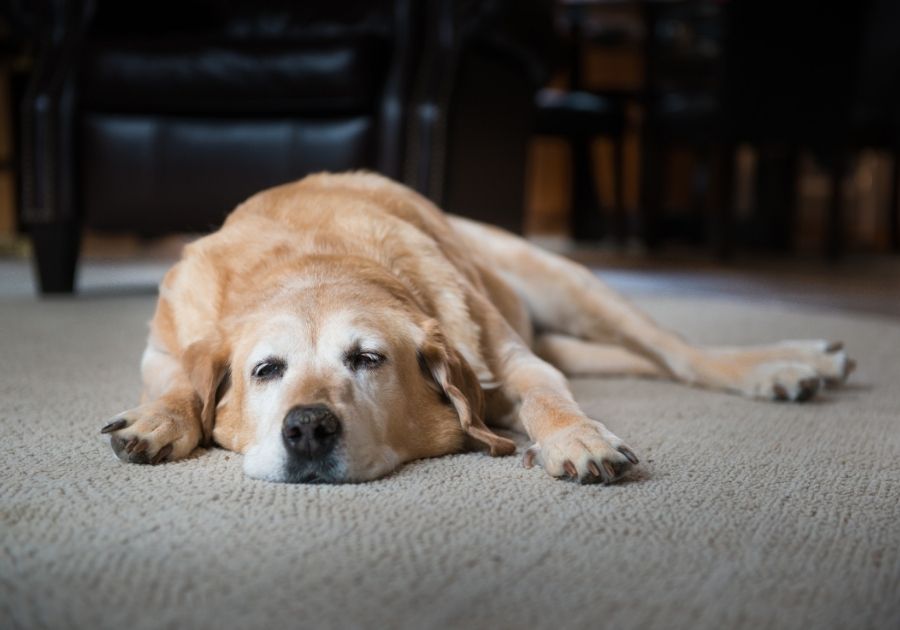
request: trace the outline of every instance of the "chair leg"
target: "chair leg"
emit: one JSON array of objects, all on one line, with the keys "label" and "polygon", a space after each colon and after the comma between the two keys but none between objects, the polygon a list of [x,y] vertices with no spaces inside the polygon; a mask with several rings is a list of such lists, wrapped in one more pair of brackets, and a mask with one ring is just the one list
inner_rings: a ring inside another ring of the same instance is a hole
[{"label": "chair leg", "polygon": [[649,138],[644,137],[641,148],[640,199],[641,233],[642,239],[647,250],[652,251],[658,249],[661,243],[660,223],[661,215],[661,188],[664,184],[663,179],[663,154],[660,148]]},{"label": "chair leg", "polygon": [[831,187],[831,196],[829,205],[826,232],[826,249],[825,253],[828,260],[835,261],[842,257],[844,250],[844,230],[843,201],[845,166],[845,158],[841,154],[833,160],[830,171]]},{"label": "chair leg", "polygon": [[710,236],[707,222],[701,219],[710,215],[710,207],[714,200],[713,186],[714,172],[714,151],[712,147],[704,146],[692,147],[692,182],[689,205],[692,217],[701,217],[699,226],[689,223],[686,226],[685,236],[692,242],[710,242]]},{"label": "chair leg", "polygon": [[613,138],[613,181],[614,205],[613,209],[614,217],[614,235],[618,245],[623,246],[627,243],[628,233],[627,216],[624,203],[625,178],[624,173],[624,137]]},{"label": "chair leg", "polygon": [[898,192],[898,184],[900,184],[900,147],[894,151],[892,172],[890,180],[891,192],[888,210],[889,242],[890,250],[895,253],[900,253],[900,192]]},{"label": "chair leg", "polygon": [[771,250],[784,252],[791,251],[794,245],[793,234],[797,201],[797,187],[798,153],[795,147],[778,144],[760,146],[758,157],[756,184],[756,212],[764,227],[764,245]]},{"label": "chair leg", "polygon": [[573,238],[577,240],[588,241],[600,240],[604,234],[603,218],[597,194],[594,174],[591,139],[573,138],[569,142],[572,158],[572,205],[570,219],[570,231]]},{"label": "chair leg", "polygon": [[76,267],[79,254],[81,237],[79,223],[72,221],[67,222],[32,225],[29,230],[32,242],[38,280],[41,294],[69,294],[74,292]]},{"label": "chair leg", "polygon": [[713,246],[715,254],[720,260],[727,260],[732,257],[734,248],[734,188],[735,166],[735,149],[733,145],[727,144],[714,152],[713,167],[715,174],[711,183],[713,204]]}]

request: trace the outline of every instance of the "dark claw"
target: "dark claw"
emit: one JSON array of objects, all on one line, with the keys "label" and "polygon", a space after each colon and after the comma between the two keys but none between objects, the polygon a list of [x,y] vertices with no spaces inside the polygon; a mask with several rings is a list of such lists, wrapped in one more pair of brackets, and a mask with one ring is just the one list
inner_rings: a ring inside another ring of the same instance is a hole
[{"label": "dark claw", "polygon": [[168,444],[160,449],[158,453],[152,458],[150,463],[154,465],[161,463],[172,452],[173,448],[171,444]]},{"label": "dark claw", "polygon": [[825,349],[826,353],[834,353],[842,350],[844,346],[843,342],[837,341],[839,342],[833,342],[829,344]]},{"label": "dark claw", "polygon": [[530,448],[525,451],[523,458],[523,464],[525,468],[533,468],[534,462],[536,456],[536,452]]},{"label": "dark claw", "polygon": [[608,478],[604,481],[611,482],[616,479],[617,475],[616,471],[611,462],[603,460],[602,464],[607,474]]},{"label": "dark claw", "polygon": [[127,440],[119,435],[115,434],[111,436],[110,444],[116,456],[123,461],[138,464],[145,464],[149,462],[145,451],[148,447],[147,443],[137,438]]},{"label": "dark claw", "polygon": [[116,431],[125,427],[128,423],[127,419],[118,419],[110,422],[100,429],[100,433],[103,434],[110,433]]},{"label": "dark claw", "polygon": [[855,360],[851,359],[847,359],[846,363],[845,363],[843,372],[840,377],[825,379],[825,386],[828,388],[836,388],[843,384],[843,383],[856,368],[857,364]]},{"label": "dark claw", "polygon": [[631,449],[625,446],[620,446],[617,450],[625,456],[633,465],[637,465],[639,463],[639,459],[637,457]]},{"label": "dark claw", "polygon": [[570,478],[578,478],[578,473],[576,468],[572,462],[568,460],[566,460],[563,465],[563,467]]},{"label": "dark claw", "polygon": [[788,399],[788,393],[786,389],[780,384],[776,384],[773,388],[776,400],[783,401]]},{"label": "dark claw", "polygon": [[797,401],[803,402],[811,399],[815,395],[819,388],[819,378],[810,378],[802,380],[799,384],[800,389],[797,397]]}]

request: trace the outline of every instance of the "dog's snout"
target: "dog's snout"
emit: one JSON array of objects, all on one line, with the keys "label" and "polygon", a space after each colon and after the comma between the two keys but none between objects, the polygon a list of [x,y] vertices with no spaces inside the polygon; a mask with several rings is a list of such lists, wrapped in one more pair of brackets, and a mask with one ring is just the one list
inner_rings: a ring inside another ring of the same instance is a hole
[{"label": "dog's snout", "polygon": [[285,444],[289,449],[300,455],[312,458],[319,458],[330,452],[334,447],[340,435],[342,428],[340,420],[330,408],[324,405],[309,405],[293,407],[284,418],[282,433]]}]

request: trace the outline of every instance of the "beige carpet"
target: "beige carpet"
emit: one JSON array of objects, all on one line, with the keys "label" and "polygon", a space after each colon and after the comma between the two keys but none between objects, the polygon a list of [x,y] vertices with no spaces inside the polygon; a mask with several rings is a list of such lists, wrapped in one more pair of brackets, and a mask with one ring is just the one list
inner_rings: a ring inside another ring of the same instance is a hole
[{"label": "beige carpet", "polygon": [[861,365],[852,387],[803,406],[759,403],[659,382],[581,380],[574,387],[582,404],[632,445],[644,461],[639,480],[613,487],[582,487],[549,479],[540,469],[524,470],[517,458],[495,459],[473,454],[415,463],[379,483],[328,487],[277,485],[242,478],[240,457],[217,449],[181,463],[154,468],[119,464],[96,431],[106,417],[133,404],[139,390],[138,361],[153,300],[150,296],[35,302],[28,299],[0,301],[0,368],[2,459],[0,498],[0,623],[3,628],[532,628],[899,628],[900,617],[900,322],[859,316],[828,316],[713,300],[641,299],[654,316],[703,342],[761,341],[779,337],[826,337],[844,340]]}]

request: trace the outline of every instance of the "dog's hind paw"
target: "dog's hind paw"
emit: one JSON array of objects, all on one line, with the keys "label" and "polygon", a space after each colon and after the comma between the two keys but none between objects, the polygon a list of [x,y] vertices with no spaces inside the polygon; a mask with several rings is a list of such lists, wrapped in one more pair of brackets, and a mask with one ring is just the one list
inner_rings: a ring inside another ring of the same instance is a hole
[{"label": "dog's hind paw", "polygon": [[754,398],[780,401],[803,402],[814,398],[822,386],[836,387],[844,383],[857,365],[844,351],[842,343],[823,340],[790,340],[766,346],[743,348],[715,348],[707,351],[707,356],[710,360],[702,378],[697,382],[710,387],[721,387]]},{"label": "dog's hind paw", "polygon": [[814,397],[819,390],[822,380],[818,372],[810,365],[797,362],[776,361],[759,365],[750,374],[743,392],[750,396],[769,400],[797,402],[804,402]]},{"label": "dog's hind paw", "polygon": [[767,362],[758,365],[750,374],[749,390],[750,395],[767,399],[781,401],[803,402],[812,399],[823,385],[830,388],[838,387],[844,383],[856,367],[856,363],[848,357],[841,342],[833,343],[824,341],[789,341],[779,344],[796,352],[796,356],[782,360]]},{"label": "dog's hind paw", "polygon": [[847,355],[842,342],[832,342],[825,340],[813,340],[809,341],[785,341],[780,345],[794,349],[803,354],[802,361],[813,368],[826,386],[830,388],[841,386],[847,380],[856,367],[856,362]]}]

